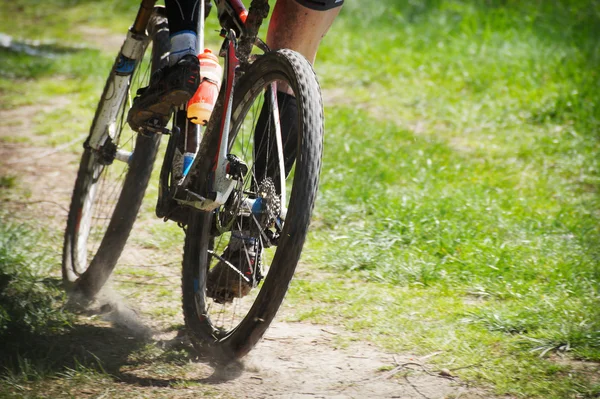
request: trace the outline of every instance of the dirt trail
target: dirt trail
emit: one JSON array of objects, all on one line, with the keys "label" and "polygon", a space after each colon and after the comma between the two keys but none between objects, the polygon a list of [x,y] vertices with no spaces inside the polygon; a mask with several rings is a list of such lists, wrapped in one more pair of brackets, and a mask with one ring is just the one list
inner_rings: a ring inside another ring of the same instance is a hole
[{"label": "dirt trail", "polygon": [[[115,277],[112,285],[121,309],[101,317],[81,316],[78,329],[95,328],[100,333],[81,345],[100,359],[106,359],[108,373],[119,375],[107,383],[111,392],[118,396],[127,392],[146,397],[196,397],[206,395],[208,386],[213,397],[275,398],[476,398],[489,396],[477,390],[466,388],[466,384],[453,377],[434,371],[424,363],[427,359],[405,354],[386,354],[369,343],[352,340],[352,334],[333,326],[276,321],[256,348],[239,364],[224,370],[217,370],[201,362],[190,362],[182,369],[185,373],[168,378],[161,372],[144,363],[135,363],[125,356],[136,341],[141,344],[153,344],[158,347],[181,341],[173,327],[182,323],[178,289],[181,252],[165,254],[147,245],[139,237],[131,239],[119,264],[125,271]],[[13,138],[26,137],[35,129],[28,115],[53,111],[69,103],[68,97],[54,103],[0,111],[0,176],[17,176],[17,195],[10,196],[1,206],[22,218],[30,218],[56,232],[55,241],[57,254],[61,251],[62,235],[79,156],[68,147],[42,148],[19,142]],[[133,229],[157,227],[161,222],[147,217]],[[144,291],[150,285],[164,290],[160,295],[146,295]],[[95,390],[77,392],[76,396],[87,396]],[[351,343],[340,348],[340,337]]]}]

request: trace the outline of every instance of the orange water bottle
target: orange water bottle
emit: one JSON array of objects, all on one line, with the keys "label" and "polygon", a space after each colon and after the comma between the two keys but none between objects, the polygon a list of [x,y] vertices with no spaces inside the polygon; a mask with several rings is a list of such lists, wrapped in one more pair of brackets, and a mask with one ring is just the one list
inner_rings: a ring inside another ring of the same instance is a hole
[{"label": "orange water bottle", "polygon": [[196,124],[205,125],[209,119],[217,99],[221,84],[222,68],[219,64],[218,57],[212,53],[210,49],[205,49],[203,53],[199,54],[198,58],[200,62],[200,78],[201,82],[194,96],[189,100],[188,105],[187,116],[190,121]]}]

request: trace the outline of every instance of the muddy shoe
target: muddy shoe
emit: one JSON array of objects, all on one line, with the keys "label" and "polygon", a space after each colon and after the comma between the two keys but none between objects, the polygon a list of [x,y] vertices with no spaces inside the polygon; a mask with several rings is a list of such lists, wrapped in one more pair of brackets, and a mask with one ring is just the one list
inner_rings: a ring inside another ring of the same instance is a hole
[{"label": "muddy shoe", "polygon": [[216,266],[209,271],[207,278],[207,296],[212,298],[218,303],[223,303],[232,302],[234,298],[240,298],[248,295],[252,288],[256,286],[263,277],[260,270],[260,265],[262,249],[258,239],[251,237],[241,238],[233,237],[225,251]]},{"label": "muddy shoe", "polygon": [[174,65],[156,71],[151,78],[149,87],[139,89],[127,117],[127,121],[133,130],[137,131],[145,125],[165,127],[169,121],[172,109],[186,103],[193,95],[197,89],[200,81],[198,58],[192,55],[186,55]]}]

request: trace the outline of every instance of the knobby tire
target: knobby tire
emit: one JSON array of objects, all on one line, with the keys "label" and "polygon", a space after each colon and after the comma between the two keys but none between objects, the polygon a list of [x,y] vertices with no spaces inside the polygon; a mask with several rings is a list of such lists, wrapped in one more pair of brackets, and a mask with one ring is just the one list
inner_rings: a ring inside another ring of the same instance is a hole
[{"label": "knobby tire", "polygon": [[[212,319],[208,311],[211,299],[206,297],[206,280],[210,262],[208,251],[216,240],[214,229],[214,213],[197,211],[191,213],[186,231],[182,276],[183,308],[186,325],[193,344],[201,351],[220,363],[227,363],[242,357],[250,351],[263,335],[274,318],[283,300],[296,268],[307,233],[316,196],[321,163],[323,142],[323,112],[321,96],[316,76],[309,62],[301,55],[290,50],[271,51],[258,58],[236,84],[233,103],[231,140],[235,139],[243,122],[235,118],[245,118],[244,109],[252,99],[262,95],[261,87],[270,81],[287,82],[295,94],[299,118],[298,124],[297,153],[287,214],[281,236],[266,277],[255,290],[259,290],[250,308],[240,322],[225,328],[216,327],[216,318]],[[199,175],[208,175],[208,171],[200,171]]]}]

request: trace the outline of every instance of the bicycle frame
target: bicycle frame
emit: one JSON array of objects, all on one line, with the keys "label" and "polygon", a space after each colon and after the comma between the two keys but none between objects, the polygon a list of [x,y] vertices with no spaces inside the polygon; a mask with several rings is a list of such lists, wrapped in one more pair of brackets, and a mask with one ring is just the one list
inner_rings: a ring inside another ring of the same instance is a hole
[{"label": "bicycle frame", "polygon": [[[235,73],[239,66],[246,66],[252,47],[257,41],[256,36],[262,21],[268,14],[268,0],[253,0],[248,13],[240,0],[224,0],[229,7],[228,12],[236,14],[231,16],[240,20],[245,24],[241,27],[241,37],[238,43],[234,30],[221,33],[226,37],[220,53],[225,59],[224,77],[220,94],[190,172],[181,185],[185,194],[185,198],[178,198],[176,193],[174,198],[179,204],[205,211],[211,211],[225,204],[237,182],[234,178],[236,173],[231,170],[237,168],[227,154],[229,139],[230,125],[233,101]],[[276,101],[272,112],[277,112],[274,116],[276,122],[276,134],[279,153],[282,154],[281,133]],[[193,171],[211,170],[211,175],[202,177]],[[283,157],[280,157],[280,167],[283,168]],[[282,172],[282,188],[285,176]],[[206,197],[197,193],[209,193]],[[274,91],[276,94],[276,85],[272,84]],[[252,203],[246,205],[251,208]]]},{"label": "bicycle frame", "polygon": [[[72,197],[64,240],[62,271],[64,280],[75,291],[90,299],[99,293],[117,264],[141,206],[152,172],[162,134],[170,135],[159,179],[159,192],[156,215],[177,222],[185,231],[182,277],[182,291],[184,318],[194,345],[231,359],[241,357],[255,345],[275,316],[297,265],[308,230],[317,192],[323,144],[323,110],[318,81],[309,61],[292,50],[271,51],[255,36],[268,10],[268,0],[254,0],[247,15],[239,0],[219,0],[223,42],[219,55],[223,58],[224,78],[201,141],[199,137],[200,126],[187,119],[187,108],[181,105],[176,111],[172,127],[164,127],[162,114],[144,121],[136,133],[128,129],[127,121],[132,119],[130,93],[168,67],[170,44],[167,18],[163,9],[154,7],[156,0],[144,0],[109,75],[81,159]],[[284,146],[279,118],[280,106],[283,114],[291,116]],[[213,305],[205,306],[209,298],[222,305],[235,301],[232,310],[211,310]],[[276,90],[284,81],[292,91],[296,101]],[[240,306],[236,304],[252,289],[261,291]],[[150,40],[152,44],[151,62],[141,61]],[[265,51],[264,55],[250,56],[253,45]],[[109,167],[116,160],[127,163],[130,167]],[[286,211],[286,193],[293,197]],[[228,327],[219,319],[226,314]],[[229,270],[238,275],[229,280]],[[293,176],[286,183],[286,171]],[[245,303],[251,305],[246,316]],[[289,153],[284,160],[284,147]]]},{"label": "bicycle frame", "polygon": [[[224,77],[218,99],[193,163],[185,178],[173,191],[170,196],[177,204],[205,211],[214,210],[226,202],[237,182],[231,174],[232,163],[227,155],[236,69],[249,65],[248,59],[254,44],[265,50],[269,49],[256,37],[262,21],[268,15],[269,7],[268,0],[252,0],[248,12],[240,0],[220,0],[225,2],[225,8],[233,20],[242,21],[243,25],[238,27],[241,33],[239,41],[232,29],[228,33],[223,29],[222,34],[225,38],[221,52],[225,60]],[[115,94],[99,104],[95,117],[95,122],[84,146],[100,152],[115,136],[115,125],[102,122],[116,120],[117,115],[128,95],[130,78],[142,58],[149,41],[145,31],[157,0],[142,0],[139,11],[116,60],[107,85]],[[276,133],[277,150],[282,154],[282,144],[277,105],[277,101],[272,101]],[[199,11],[199,31],[198,50],[204,45],[204,2]],[[115,159],[126,162],[130,161],[132,153],[118,149],[114,155]],[[198,176],[198,170],[211,170],[211,176]],[[271,97],[276,99],[276,83],[272,83]],[[168,129],[155,129],[154,134],[169,133]],[[285,175],[281,173],[281,187],[284,187]],[[100,126],[108,126],[108,131],[101,130]],[[283,160],[280,156],[280,167],[283,171]],[[208,193],[204,197],[198,193]],[[285,216],[285,208],[281,213]],[[285,189],[282,194],[285,198]]]}]

